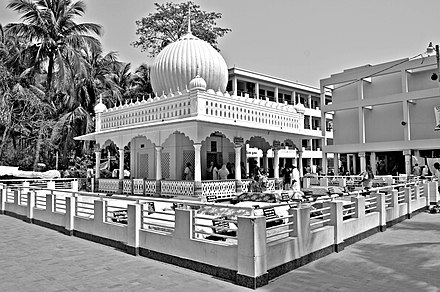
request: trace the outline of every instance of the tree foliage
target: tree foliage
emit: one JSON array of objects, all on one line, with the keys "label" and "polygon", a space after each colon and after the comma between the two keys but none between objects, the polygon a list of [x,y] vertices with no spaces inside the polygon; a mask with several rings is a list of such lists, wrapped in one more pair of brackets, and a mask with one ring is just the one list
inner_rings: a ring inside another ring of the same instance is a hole
[{"label": "tree foliage", "polygon": [[[188,32],[188,19],[190,19],[191,29],[192,33],[201,39],[206,41],[212,45],[215,49],[219,50],[217,40],[219,38],[231,31],[231,29],[218,27],[215,22],[222,17],[222,14],[217,12],[208,12],[200,10],[200,6],[190,1],[183,3],[176,3],[168,2],[164,4],[154,3],[158,12],[151,13],[146,17],[140,18],[136,23],[138,27],[136,33],[140,39],[131,44],[135,47],[139,47],[143,51],[149,52],[150,56],[154,57],[168,44],[177,40]],[[190,8],[190,17],[187,16]]]}]

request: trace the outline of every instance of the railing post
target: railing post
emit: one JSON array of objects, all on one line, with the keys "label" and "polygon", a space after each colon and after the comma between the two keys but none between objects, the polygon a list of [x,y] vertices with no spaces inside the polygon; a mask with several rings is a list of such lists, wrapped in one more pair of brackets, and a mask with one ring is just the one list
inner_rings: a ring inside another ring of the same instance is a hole
[{"label": "railing post", "polygon": [[31,190],[33,191],[28,191],[27,196],[27,214],[28,222],[33,223],[34,212],[35,200],[35,195],[36,197],[35,191]]},{"label": "railing post", "polygon": [[398,190],[393,189],[391,192],[391,196],[390,207],[395,208],[399,207],[398,206]]},{"label": "railing post", "polygon": [[161,197],[162,184],[162,180],[156,180],[156,189],[155,193],[156,197]]},{"label": "railing post", "polygon": [[339,187],[346,187],[346,178],[342,177],[344,178],[340,178],[338,181],[339,183]]},{"label": "railing post", "polygon": [[13,200],[14,199],[13,203],[16,205],[19,205],[20,200],[21,202],[20,197],[21,193],[21,189],[15,189],[13,192],[14,196]]},{"label": "railing post", "polygon": [[417,184],[415,184],[414,187],[415,200],[418,201],[420,198],[420,186]]},{"label": "railing post", "polygon": [[375,211],[379,212],[379,228],[381,232],[385,231],[386,229],[386,197],[385,193],[374,193],[371,195],[376,197],[376,209]]},{"label": "railing post", "polygon": [[73,235],[74,225],[75,207],[76,203],[76,197],[74,196],[70,196],[72,197],[66,197],[66,210],[65,219],[66,217],[65,224],[66,234],[71,236]]},{"label": "railing post", "polygon": [[363,196],[360,196],[356,197],[351,197],[351,201],[355,203],[354,216],[354,218],[364,218],[365,216],[365,197]]},{"label": "railing post", "polygon": [[236,194],[238,195],[242,193],[243,191],[243,186],[242,188],[243,184],[241,180],[237,180],[235,181],[236,183]]},{"label": "railing post", "polygon": [[430,187],[430,192],[429,200],[431,206],[431,204],[435,205],[440,201],[440,197],[438,189],[438,183],[437,181],[433,181],[429,183]]},{"label": "railing post", "polygon": [[310,186],[310,178],[308,177],[304,177],[303,180],[303,188],[309,188]]},{"label": "railing post", "polygon": [[24,181],[22,184],[23,189],[22,187],[21,191],[22,189],[22,193],[27,194],[29,192],[29,188],[30,184],[28,181]]},{"label": "railing post", "polygon": [[48,181],[47,184],[47,188],[50,189],[55,189],[56,188],[55,185],[55,181]]},{"label": "railing post", "polygon": [[79,184],[78,180],[74,180],[72,181],[71,182],[71,190],[77,192],[79,189]]},{"label": "railing post", "polygon": [[430,207],[430,195],[431,189],[430,191],[430,186],[429,182],[425,182],[423,185],[424,191],[424,196],[426,200],[426,206]]},{"label": "railing post", "polygon": [[94,224],[93,222],[94,228],[94,235],[96,235],[100,236],[102,226],[106,219],[105,217],[106,215],[105,204],[106,206],[106,201],[101,199],[99,200],[94,200]]},{"label": "railing post", "polygon": [[343,202],[339,201],[331,201],[323,203],[324,207],[330,207],[330,220],[328,225],[333,226],[334,228],[334,243],[335,251],[338,252],[342,251],[344,248],[344,241],[343,239],[341,230],[343,226]]},{"label": "railing post", "polygon": [[189,210],[181,208],[176,208],[175,211],[175,228],[174,237],[181,239],[190,240],[193,236],[193,221],[194,215],[195,210]]},{"label": "railing post", "polygon": [[[266,220],[265,216],[247,217],[237,216],[238,226],[238,230],[237,234],[238,242],[238,270],[236,278],[237,284],[250,288],[255,289],[268,283],[267,261],[266,242]],[[176,216],[176,223],[178,219]]]},{"label": "railing post", "polygon": [[297,237],[297,241],[298,245],[297,247],[299,256],[302,257],[309,253],[306,249],[306,245],[309,241],[310,236],[311,232],[310,219],[310,206],[305,207],[299,206],[299,208],[290,209],[293,215],[292,219],[294,224],[293,229],[292,236]]},{"label": "railing post", "polygon": [[411,217],[412,210],[411,193],[411,188],[409,187],[405,187],[404,190],[404,201],[407,205],[407,218],[410,219]]},{"label": "railing post", "polygon": [[127,236],[128,234],[127,245],[127,253],[138,256],[139,252],[139,231],[141,228],[141,217],[142,213],[141,210],[142,206],[139,204],[128,204],[127,213],[128,211],[128,229]]},{"label": "railing post", "polygon": [[55,209],[55,195],[52,194],[52,191],[50,194],[46,194],[46,212],[49,211],[51,213],[53,213]]},{"label": "railing post", "polygon": [[2,185],[0,188],[0,215],[3,215],[5,210],[5,203],[7,199],[7,189],[6,187]]}]

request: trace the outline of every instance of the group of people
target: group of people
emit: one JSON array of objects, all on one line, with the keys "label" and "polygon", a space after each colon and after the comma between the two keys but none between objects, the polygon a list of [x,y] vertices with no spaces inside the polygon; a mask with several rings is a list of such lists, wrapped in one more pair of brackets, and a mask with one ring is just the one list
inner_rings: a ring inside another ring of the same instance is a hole
[{"label": "group of people", "polygon": [[300,174],[298,168],[295,166],[289,165],[287,165],[282,169],[281,174],[283,181],[283,189],[286,190],[290,190],[299,191],[300,189]]},{"label": "group of people", "polygon": [[[211,161],[208,166],[207,169],[207,176],[206,176],[208,180],[218,180],[235,179],[235,165],[234,163],[226,162],[228,163],[223,163],[221,167],[215,163],[216,162]],[[246,172],[246,170],[242,161],[240,166],[241,170],[241,178],[245,178]]]}]

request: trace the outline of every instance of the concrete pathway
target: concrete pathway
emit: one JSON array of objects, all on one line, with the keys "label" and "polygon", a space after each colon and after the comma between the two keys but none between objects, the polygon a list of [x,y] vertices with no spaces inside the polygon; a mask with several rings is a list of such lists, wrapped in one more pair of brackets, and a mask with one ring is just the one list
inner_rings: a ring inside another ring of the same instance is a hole
[{"label": "concrete pathway", "polygon": [[[141,256],[135,257],[124,253],[113,248],[63,234],[7,216],[0,215],[0,291],[253,291],[213,277],[159,262]],[[334,253],[282,276],[256,291],[440,291],[440,214],[432,214],[422,213],[412,218],[350,246],[340,253]]]}]

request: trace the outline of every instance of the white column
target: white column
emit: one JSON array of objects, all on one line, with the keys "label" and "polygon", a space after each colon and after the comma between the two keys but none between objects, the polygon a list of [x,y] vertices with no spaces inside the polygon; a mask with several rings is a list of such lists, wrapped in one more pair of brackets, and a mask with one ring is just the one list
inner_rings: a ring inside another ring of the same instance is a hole
[{"label": "white column", "polygon": [[311,108],[311,103],[312,99],[310,93],[307,98],[308,105],[307,108]]},{"label": "white column", "polygon": [[279,178],[279,151],[280,150],[276,149],[274,151],[273,149],[274,155],[274,178]]},{"label": "white column", "polygon": [[364,152],[359,152],[358,154],[360,158],[360,171],[362,172],[366,170],[366,153]]},{"label": "white column", "polygon": [[237,78],[235,75],[232,80],[232,83],[233,95],[237,96]]},{"label": "white column", "polygon": [[119,179],[123,179],[124,177],[124,149],[120,149],[118,150],[119,152]]},{"label": "white column", "polygon": [[291,103],[292,105],[296,105],[296,91],[292,91],[291,94]]},{"label": "white column", "polygon": [[155,171],[155,178],[157,181],[162,179],[161,161],[161,155],[162,147],[160,146],[155,146],[156,154]]},{"label": "white column", "polygon": [[410,175],[412,172],[411,162],[412,158],[411,154],[411,150],[404,150],[403,153],[405,157],[405,173],[408,175]]},{"label": "white column", "polygon": [[321,166],[323,175],[327,175],[328,171],[328,166],[327,153],[323,151],[322,152],[322,161]]},{"label": "white column", "polygon": [[279,92],[279,88],[277,87],[275,87],[274,90],[274,98],[275,102],[279,103],[277,102],[279,102],[278,96]]},{"label": "white column", "polygon": [[241,164],[240,166],[241,160],[241,150],[242,146],[240,145],[236,145],[234,146],[235,154],[235,179],[237,180],[241,180]]},{"label": "white column", "polygon": [[376,154],[375,152],[371,152],[370,155],[370,165],[374,174],[376,174],[377,171],[376,164],[377,166],[376,161]]},{"label": "white column", "polygon": [[202,167],[201,164],[201,153],[200,155],[201,149],[201,143],[194,143],[193,148],[194,146],[195,152],[195,156],[194,175],[194,180],[200,182],[201,180]]},{"label": "white column", "polygon": [[255,95],[256,93],[255,99],[260,99],[259,96],[259,84],[257,81],[255,84]]},{"label": "white column", "polygon": [[300,173],[300,177],[303,177],[304,173],[302,159],[302,151],[300,150],[297,151],[298,155],[298,164],[297,166]]},{"label": "white column", "polygon": [[95,151],[95,178],[98,179],[100,178],[100,167],[101,155],[101,151]]}]

